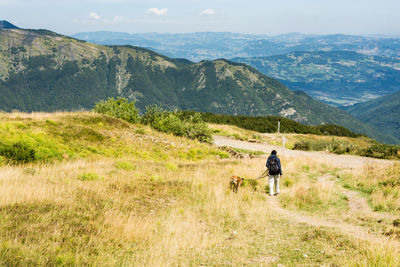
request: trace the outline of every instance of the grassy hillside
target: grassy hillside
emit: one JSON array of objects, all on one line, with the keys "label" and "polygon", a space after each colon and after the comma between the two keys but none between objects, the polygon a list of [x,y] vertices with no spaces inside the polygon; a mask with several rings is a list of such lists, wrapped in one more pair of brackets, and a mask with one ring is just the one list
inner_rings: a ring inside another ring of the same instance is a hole
[{"label": "grassy hillside", "polygon": [[371,129],[345,112],[321,103],[300,92],[293,92],[277,81],[262,74],[254,69],[243,64],[233,63],[226,60],[204,61],[195,64],[186,60],[169,58],[145,49],[127,46],[115,46],[109,47],[92,44],[42,30],[0,29],[0,105],[0,109],[10,111],[15,109],[23,111],[45,111],[91,109],[96,102],[107,97],[120,96],[137,101],[137,106],[143,110],[146,105],[159,104],[169,108],[189,109],[199,111],[230,114],[283,116],[307,124],[335,123],[346,127],[358,133],[363,133],[386,142],[393,142],[391,138]]},{"label": "grassy hillside", "polygon": [[393,93],[400,90],[400,59],[396,57],[372,56],[362,54],[350,51],[309,51],[305,52],[292,52],[287,54],[267,57],[237,58],[232,60],[248,64],[256,68],[266,75],[282,81],[285,85],[294,90],[301,90],[322,101],[338,106],[353,104],[381,96]]},{"label": "grassy hillside", "polygon": [[[41,155],[54,155],[50,157],[39,157],[37,163],[17,165],[5,165],[4,158],[0,168],[0,252],[0,266],[113,266],[118,265],[159,266],[224,265],[235,266],[252,265],[265,266],[269,265],[394,266],[398,265],[400,254],[395,244],[397,227],[387,218],[365,227],[365,222],[371,219],[368,214],[355,216],[349,213],[349,202],[342,194],[340,184],[329,187],[316,184],[316,177],[327,175],[349,177],[322,159],[309,160],[289,158],[281,158],[286,173],[282,180],[282,198],[268,198],[264,181],[248,183],[235,194],[228,190],[229,177],[234,174],[246,177],[256,177],[264,168],[265,158],[238,160],[219,160],[223,153],[209,145],[155,132],[141,125],[129,124],[106,116],[89,113],[35,113],[31,114],[13,113],[0,116],[0,138],[2,146],[8,142],[24,142]],[[350,225],[348,220],[364,230],[372,239],[361,239],[355,234],[336,227],[303,223],[275,208],[280,203],[287,208],[286,212],[299,216],[296,209],[317,219],[318,215],[334,222],[338,216],[344,219],[341,224]],[[380,175],[382,180],[391,180],[391,175]],[[392,235],[393,241],[384,238],[384,234]],[[378,240],[372,238],[376,233]],[[396,206],[387,208],[393,210]]]},{"label": "grassy hillside", "polygon": [[371,125],[377,130],[386,132],[390,134],[399,140],[400,140],[400,92],[379,98],[352,106],[344,108],[347,111],[362,121]]},{"label": "grassy hillside", "polygon": [[[157,132],[146,126],[135,124],[131,124],[109,116],[92,113],[82,113],[57,113],[53,114],[41,113],[28,114],[24,113],[0,113],[0,164],[19,163],[48,163],[66,160],[75,160],[89,157],[93,158],[102,157],[118,159],[128,157],[132,160],[150,160],[164,163],[173,162],[177,160],[189,160],[214,159],[218,157],[227,157],[227,154],[208,145],[197,142],[192,142],[187,139],[175,137]],[[23,160],[26,156],[27,160]]]}]

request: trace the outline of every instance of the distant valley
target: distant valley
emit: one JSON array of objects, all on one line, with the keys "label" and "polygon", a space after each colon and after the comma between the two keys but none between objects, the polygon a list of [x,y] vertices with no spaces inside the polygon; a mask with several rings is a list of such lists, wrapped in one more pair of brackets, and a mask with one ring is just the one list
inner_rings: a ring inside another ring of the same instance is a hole
[{"label": "distant valley", "polygon": [[255,67],[263,73],[279,80],[291,89],[298,90],[302,90],[314,97],[327,103],[337,106],[349,105],[369,100],[381,96],[391,94],[400,90],[400,57],[370,56],[350,51],[333,51],[329,52],[321,51],[315,51],[311,52],[293,52],[282,55],[266,57],[242,58],[234,58],[233,61],[245,63]]}]

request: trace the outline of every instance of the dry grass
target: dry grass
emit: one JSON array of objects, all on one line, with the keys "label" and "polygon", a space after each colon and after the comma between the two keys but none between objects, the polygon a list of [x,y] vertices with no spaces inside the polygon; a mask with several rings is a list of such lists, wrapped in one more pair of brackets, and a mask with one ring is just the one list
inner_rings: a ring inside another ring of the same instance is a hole
[{"label": "dry grass", "polygon": [[[120,160],[104,159],[100,160],[81,160],[50,165],[32,165],[34,174],[25,167],[1,167],[0,192],[13,192],[0,196],[0,215],[6,220],[0,220],[0,263],[7,265],[130,265],[134,263],[138,266],[243,265],[265,265],[281,263],[293,266],[297,264],[332,263],[358,266],[379,260],[370,245],[352,239],[326,229],[315,229],[281,219],[269,211],[267,197],[261,188],[265,185],[261,182],[256,192],[250,187],[240,188],[238,195],[229,191],[227,183],[230,174],[257,176],[262,169],[264,159],[242,161],[205,162],[196,164],[176,164],[177,168],[171,168],[169,164],[124,159],[136,168],[125,170],[117,167]],[[100,179],[84,181],[77,179],[81,173],[96,173]],[[290,166],[304,166],[304,162],[283,158],[290,174]],[[396,251],[383,257],[385,261],[393,262],[398,255]],[[350,261],[349,256],[358,251],[365,253],[365,257],[358,257]],[[388,254],[387,248],[381,248]]]},{"label": "dry grass", "polygon": [[251,140],[259,142],[265,141],[265,139],[261,133],[254,131],[248,130],[235,126],[231,125],[215,124],[208,124],[208,127],[216,134],[223,136],[231,137],[240,140],[244,140],[246,141]]},{"label": "dry grass", "polygon": [[306,158],[301,160],[296,160],[290,157],[285,167],[286,174],[283,178],[282,185],[290,187],[281,194],[280,201],[283,207],[322,214],[337,214],[348,209],[346,199],[341,193],[339,187],[335,182],[333,177],[336,177],[337,169],[327,164],[322,160]]},{"label": "dry grass", "polygon": [[298,142],[306,141],[312,144],[326,143],[330,143],[333,141],[345,144],[349,146],[354,146],[360,148],[367,148],[371,144],[371,140],[367,138],[362,137],[358,138],[342,137],[336,136],[326,136],[307,134],[281,133],[261,133],[254,131],[248,130],[235,126],[231,125],[213,124],[209,124],[209,126],[216,134],[233,138],[240,140],[246,140],[244,141],[253,140],[259,142],[264,142],[271,145],[282,146],[282,136],[285,136],[286,140],[285,145],[286,148],[292,149],[294,145]]},{"label": "dry grass", "polygon": [[[0,265],[9,266],[235,266],[265,266],[282,264],[286,266],[310,266],[317,265],[378,266],[382,264],[393,266],[399,265],[399,250],[388,245],[363,242],[328,228],[317,228],[293,222],[271,211],[265,189],[266,181],[262,180],[255,186],[240,187],[238,195],[233,193],[228,188],[229,177],[234,174],[250,178],[257,177],[264,169],[265,159],[259,158],[238,161],[217,159],[214,155],[211,160],[194,160],[175,156],[187,151],[186,145],[204,152],[198,143],[155,133],[148,129],[136,135],[122,128],[120,133],[109,128],[103,131],[125,140],[135,149],[152,148],[166,151],[161,140],[175,143],[173,152],[166,152],[169,160],[163,160],[139,157],[134,153],[125,153],[118,156],[99,155],[95,154],[82,159],[57,161],[51,164],[37,164],[14,166],[0,166]],[[283,190],[290,198],[299,199],[301,195],[294,193],[292,197],[290,191],[298,192],[305,181],[312,186],[319,176],[337,172],[322,160],[283,158],[284,174],[281,182]],[[333,188],[325,187],[315,194],[323,201],[329,201],[333,196],[325,196],[323,192],[331,192]],[[57,116],[63,119],[64,114],[46,117],[57,122]]]},{"label": "dry grass", "polygon": [[398,163],[391,166],[380,166],[376,164],[365,165],[362,169],[351,172],[347,172],[341,175],[342,180],[345,187],[361,191],[365,195],[367,196],[373,209],[376,211],[383,211],[390,212],[394,214],[398,214],[400,210],[400,165]]}]

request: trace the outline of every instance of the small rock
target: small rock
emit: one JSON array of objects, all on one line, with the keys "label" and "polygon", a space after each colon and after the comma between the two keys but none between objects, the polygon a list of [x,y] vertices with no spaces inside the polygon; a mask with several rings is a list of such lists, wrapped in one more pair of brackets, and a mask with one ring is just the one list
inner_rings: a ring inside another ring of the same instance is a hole
[{"label": "small rock", "polygon": [[305,258],[308,258],[308,255],[307,254],[303,254],[304,259]]}]

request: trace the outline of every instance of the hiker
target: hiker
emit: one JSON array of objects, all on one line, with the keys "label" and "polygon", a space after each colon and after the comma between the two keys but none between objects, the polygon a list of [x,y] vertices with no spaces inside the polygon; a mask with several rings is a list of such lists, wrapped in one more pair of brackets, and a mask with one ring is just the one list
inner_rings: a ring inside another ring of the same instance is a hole
[{"label": "hiker", "polygon": [[[266,163],[266,167],[268,168],[269,176],[268,180],[269,184],[269,192],[270,196],[275,196],[279,195],[280,190],[279,189],[279,179],[282,174],[282,171],[280,159],[278,158],[276,154],[277,154],[276,150],[272,150],[271,154],[268,159]],[[275,195],[274,192],[274,184],[275,186]]]}]

